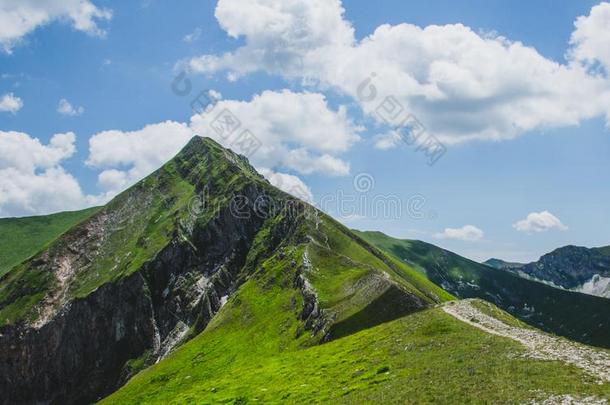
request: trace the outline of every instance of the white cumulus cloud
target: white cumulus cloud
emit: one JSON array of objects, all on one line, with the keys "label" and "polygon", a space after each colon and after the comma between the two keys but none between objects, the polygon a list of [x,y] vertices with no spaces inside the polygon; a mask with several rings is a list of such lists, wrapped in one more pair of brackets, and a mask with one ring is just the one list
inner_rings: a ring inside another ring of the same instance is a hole
[{"label": "white cumulus cloud", "polygon": [[97,133],[89,139],[89,155],[86,165],[103,170],[98,177],[98,184],[111,196],[115,195],[154,171],[180,151],[193,135],[188,125],[172,121],[168,121],[149,125],[141,129],[133,131],[110,130]]},{"label": "white cumulus cloud", "polygon": [[435,238],[440,239],[449,239],[467,241],[477,241],[481,240],[484,236],[484,232],[476,226],[470,225],[466,225],[460,228],[446,228],[442,233],[438,233],[434,235]]},{"label": "white cumulus cloud", "polygon": [[71,117],[83,115],[85,109],[81,106],[76,107],[71,104],[68,100],[62,98],[58,103],[57,112],[62,115],[67,116],[71,116]]},{"label": "white cumulus cloud", "polygon": [[46,214],[58,211],[83,208],[91,202],[88,197],[84,196],[77,180],[63,169],[61,163],[72,156],[75,151],[75,133],[55,134],[47,145],[42,144],[39,140],[31,137],[26,133],[0,131],[0,217]]},{"label": "white cumulus cloud", "polygon": [[570,41],[572,47],[569,52],[568,56],[572,59],[586,64],[591,66],[596,63],[600,63],[610,72],[610,3],[604,2],[593,7],[589,15],[579,17],[575,23],[575,30],[572,34]]},{"label": "white cumulus cloud", "polygon": [[314,202],[313,194],[310,188],[297,176],[284,173],[280,173],[264,168],[258,170],[272,185],[293,196],[311,204]]},{"label": "white cumulus cloud", "polygon": [[[250,158],[255,167],[278,168],[293,170],[302,174],[318,173],[334,176],[349,175],[349,164],[341,159],[338,155],[349,150],[352,145],[360,139],[358,134],[362,129],[351,121],[344,106],[335,110],[331,109],[323,95],[316,93],[297,93],[287,90],[283,91],[265,91],[259,95],[255,95],[250,101],[222,100],[217,103],[213,111],[204,115],[194,115],[191,120],[191,127],[195,133],[213,138],[225,146],[235,149],[234,142],[238,133],[246,129],[260,141],[261,146]],[[219,115],[227,111],[240,122],[240,126],[232,136],[214,130]]]},{"label": "white cumulus cloud", "polygon": [[[224,71],[233,79],[258,70],[301,80],[324,89],[333,88],[356,99],[365,112],[381,120],[378,107],[388,97],[394,97],[405,114],[411,113],[426,126],[427,130],[441,141],[449,144],[475,140],[500,140],[513,138],[533,130],[577,125],[584,120],[608,113],[610,82],[607,77],[591,74],[587,66],[580,63],[560,63],[545,57],[532,47],[494,34],[481,34],[462,24],[419,26],[406,23],[395,25],[384,24],[376,28],[372,34],[359,41],[355,39],[353,27],[345,18],[342,3],[338,0],[219,0],[215,15],[221,27],[232,37],[244,39],[244,45],[231,52],[219,55],[204,55],[192,59],[187,63],[192,71],[208,74]],[[607,2],[591,10],[591,16],[578,19],[571,46],[576,47],[575,58],[606,61],[608,49],[605,38],[608,34],[606,19]],[[383,147],[391,145],[386,141],[379,145]]]},{"label": "white cumulus cloud", "polygon": [[7,93],[0,98],[0,112],[9,112],[14,114],[20,110],[23,106],[23,101],[12,93]]},{"label": "white cumulus cloud", "polygon": [[98,7],[92,2],[88,0],[0,0],[0,46],[4,52],[10,54],[15,46],[27,35],[39,27],[55,21],[68,21],[74,29],[96,36],[103,36],[106,32],[98,26],[99,22],[111,19],[112,14],[110,10]]},{"label": "white cumulus cloud", "polygon": [[548,211],[545,211],[539,212],[534,212],[529,214],[526,218],[515,223],[513,226],[517,231],[531,233],[537,233],[549,231],[554,229],[564,231],[568,229],[557,217]]},{"label": "white cumulus cloud", "polygon": [[344,11],[340,1],[336,0],[255,0],[219,0],[214,14],[223,28],[232,38],[245,37],[246,45],[234,52],[218,56],[214,55],[205,55],[190,60],[188,64],[192,70],[209,73],[224,69],[229,69],[233,78],[261,69],[297,77],[303,73],[304,56],[310,54],[326,53],[334,49],[349,46],[354,42],[353,28],[341,18]]},{"label": "white cumulus cloud", "polygon": [[[573,63],[577,63],[589,69],[593,72],[603,74],[610,82],[610,3],[605,2],[593,7],[589,15],[579,17],[575,23],[575,30],[572,34],[570,41],[572,47],[568,52],[568,57]],[[609,128],[610,126],[610,85],[602,87],[602,104],[606,106],[606,121]]]},{"label": "white cumulus cloud", "polygon": [[[323,95],[314,93],[296,93],[286,90],[281,92],[266,91],[248,101],[219,100],[211,111],[193,116],[189,124],[170,121],[148,125],[141,129],[133,131],[108,130],[96,134],[89,140],[89,154],[87,165],[102,170],[98,177],[98,184],[108,196],[113,196],[149,174],[175,155],[195,134],[210,137],[238,153],[245,154],[236,141],[245,130],[256,138],[260,146],[249,158],[253,165],[264,172],[269,180],[280,188],[305,200],[312,200],[311,190],[297,176],[285,173],[286,169],[302,174],[318,173],[330,176],[349,175],[349,163],[338,157],[360,139],[358,133],[361,129],[349,119],[343,106],[334,111],[329,107]],[[223,128],[219,120],[228,113],[240,126],[230,135],[216,131]]]}]

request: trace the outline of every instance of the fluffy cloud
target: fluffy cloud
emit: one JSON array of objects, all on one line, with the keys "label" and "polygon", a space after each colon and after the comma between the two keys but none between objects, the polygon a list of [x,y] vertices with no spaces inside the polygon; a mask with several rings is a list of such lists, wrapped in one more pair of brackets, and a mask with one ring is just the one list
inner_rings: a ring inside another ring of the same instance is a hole
[{"label": "fluffy cloud", "polygon": [[61,210],[78,209],[87,205],[87,198],[83,194],[77,181],[61,167],[61,162],[73,155],[75,151],[75,137],[74,133],[57,134],[52,137],[48,145],[43,145],[38,139],[32,138],[25,133],[0,131],[0,217],[45,214]]},{"label": "fluffy cloud", "polygon": [[434,235],[435,238],[440,239],[449,239],[467,241],[477,241],[481,240],[484,236],[484,232],[480,229],[475,226],[471,225],[466,225],[460,228],[446,228],[442,233],[438,233]]},{"label": "fluffy cloud", "polygon": [[58,104],[57,111],[60,114],[66,116],[70,116],[72,117],[81,115],[84,113],[84,109],[82,106],[78,107],[74,107],[69,101],[65,99],[61,99]]},{"label": "fluffy cloud", "polygon": [[[149,174],[175,155],[193,135],[208,136],[239,153],[245,154],[237,142],[244,130],[255,137],[261,146],[249,157],[253,165],[264,172],[270,181],[280,188],[301,198],[312,200],[311,191],[298,177],[276,171],[282,168],[292,170],[302,174],[320,173],[332,176],[349,174],[349,164],[336,156],[348,150],[359,138],[357,134],[360,129],[348,119],[345,109],[332,110],[321,94],[266,91],[248,101],[223,100],[217,102],[211,111],[193,116],[189,125],[171,121],[146,126],[139,130],[127,132],[116,130],[104,131],[94,135],[90,140],[90,153],[86,164],[102,170],[98,178],[98,184],[110,196],[114,195]],[[239,126],[231,135],[219,131],[224,128],[220,123],[228,113]]]},{"label": "fluffy cloud", "polygon": [[9,112],[14,114],[20,110],[23,106],[23,101],[18,97],[16,97],[13,93],[9,93],[4,95],[0,99],[0,112]]},{"label": "fluffy cloud", "polygon": [[[246,129],[259,140],[261,146],[250,157],[253,164],[258,167],[291,169],[303,174],[318,173],[329,175],[349,175],[349,165],[336,156],[346,151],[359,139],[358,132],[362,130],[350,120],[344,107],[339,107],[337,111],[331,109],[323,95],[315,93],[296,93],[286,90],[280,92],[266,91],[248,101],[223,100],[218,102],[213,111],[203,115],[194,115],[191,120],[191,127],[195,133],[213,138],[225,146],[235,148],[234,142],[239,133]],[[218,127],[218,117],[224,112],[229,112],[241,125],[231,136],[213,129]]]},{"label": "fluffy cloud", "polygon": [[[568,57],[573,63],[581,65],[593,72],[599,72],[604,75],[610,82],[610,3],[604,2],[592,8],[589,16],[582,16],[577,19],[575,23],[575,30],[572,35],[570,42],[572,46],[568,53]],[[602,90],[602,104],[606,106],[606,122],[610,128],[610,85],[606,85]]]},{"label": "fluffy cloud", "polygon": [[0,169],[4,169],[12,167],[16,168],[21,171],[33,171],[36,169],[47,169],[57,166],[61,161],[70,157],[74,154],[75,150],[74,144],[75,140],[75,133],[57,134],[52,137],[49,145],[42,145],[38,139],[32,138],[28,134],[17,132],[8,132],[0,131]]},{"label": "fluffy cloud", "polygon": [[150,125],[139,130],[126,132],[117,130],[104,131],[94,135],[89,141],[89,157],[86,165],[103,170],[98,178],[99,185],[110,195],[114,195],[151,173],[176,154],[188,141],[194,135],[186,124],[169,121]]},{"label": "fluffy cloud", "polygon": [[564,231],[568,229],[559,219],[548,211],[534,212],[529,214],[526,218],[515,223],[513,226],[517,231],[531,233],[535,232],[536,233],[544,232],[555,229]]},{"label": "fluffy cloud", "polygon": [[604,66],[607,72],[610,72],[610,3],[604,2],[592,8],[589,16],[582,16],[577,19],[575,23],[575,30],[572,34],[570,42],[572,47],[568,54],[570,58],[590,66],[600,63]]},{"label": "fluffy cloud", "polygon": [[351,46],[354,40],[353,28],[342,17],[344,11],[339,0],[259,0],[255,1],[245,0],[220,0],[215,11],[215,15],[223,29],[233,38],[245,37],[246,45],[235,52],[219,56],[207,55],[192,59],[189,64],[192,70],[201,72],[210,73],[223,69],[230,69],[232,78],[261,69],[293,76],[302,76],[306,56],[314,57],[329,52],[333,49]]},{"label": "fluffy cloud", "polygon": [[[318,83],[323,88],[334,88],[358,100],[363,110],[383,122],[378,106],[389,97],[393,97],[403,110],[412,114],[425,124],[429,132],[445,143],[457,143],[475,139],[488,140],[511,139],[532,130],[575,125],[586,119],[599,116],[607,112],[609,82],[605,77],[590,74],[589,69],[580,63],[561,64],[544,57],[533,48],[497,35],[480,34],[461,24],[420,27],[411,24],[381,25],[369,36],[358,42],[349,23],[344,18],[340,1],[219,0],[215,14],[222,28],[232,37],[244,37],[245,44],[232,52],[221,55],[205,55],[190,60],[189,65],[193,71],[209,74],[226,70],[232,78],[258,70],[263,70],[290,78],[300,77],[307,83]],[[604,39],[589,40],[594,30],[602,30],[601,38],[608,37],[605,3],[592,10],[591,16],[579,18],[572,42],[579,50],[577,58],[606,60],[608,48]]]},{"label": "fluffy cloud", "polygon": [[43,1],[37,0],[0,0],[0,45],[6,53],[11,53],[14,46],[20,42],[22,38],[40,26],[56,21],[69,21],[74,29],[93,35],[102,36],[105,32],[97,25],[101,21],[111,19],[112,15],[110,10],[99,8],[89,0],[47,0]]},{"label": "fluffy cloud", "polygon": [[293,175],[275,172],[266,168],[262,168],[258,170],[272,185],[287,193],[291,194],[295,197],[312,204],[314,202],[313,195],[310,188],[298,177]]}]

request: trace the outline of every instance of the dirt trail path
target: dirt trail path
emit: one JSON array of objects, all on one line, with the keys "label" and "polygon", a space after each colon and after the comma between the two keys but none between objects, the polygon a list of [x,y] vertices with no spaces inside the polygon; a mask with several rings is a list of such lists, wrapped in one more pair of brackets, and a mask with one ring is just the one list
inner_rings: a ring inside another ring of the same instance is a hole
[{"label": "dirt trail path", "polygon": [[531,329],[522,328],[508,325],[484,313],[473,305],[471,300],[462,300],[449,303],[443,306],[443,310],[447,313],[462,321],[480,329],[488,333],[509,338],[521,343],[526,347],[530,357],[545,360],[556,360],[579,367],[599,379],[600,384],[610,382],[610,353],[592,348]]}]

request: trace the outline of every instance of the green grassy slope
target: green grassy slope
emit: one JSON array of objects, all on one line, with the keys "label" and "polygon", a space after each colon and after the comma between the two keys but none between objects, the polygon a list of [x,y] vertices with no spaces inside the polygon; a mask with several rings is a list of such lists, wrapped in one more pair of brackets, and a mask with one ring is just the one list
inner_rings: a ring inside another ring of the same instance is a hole
[{"label": "green grassy slope", "polygon": [[[273,356],[291,353],[316,346],[328,338],[337,339],[420,310],[419,303],[425,307],[452,297],[407,266],[394,264],[388,257],[354,236],[344,227],[322,213],[314,220],[300,219],[294,222],[295,229],[284,233],[282,245],[272,253],[268,251],[275,227],[286,220],[284,213],[269,223],[258,235],[242,271],[247,280],[203,332],[180,350],[141,375],[146,375],[146,387],[126,388],[127,392],[112,401],[153,401],[166,402],[180,397],[186,402],[204,398],[211,392],[223,392],[214,398],[212,402],[228,399],[225,385],[237,390],[242,390],[228,374],[241,375],[248,373],[254,378]],[[307,303],[297,280],[300,276],[304,277],[311,293],[315,294],[319,312],[305,313]],[[193,389],[198,390],[202,381],[211,382],[220,372],[228,378],[206,388],[203,396],[189,393],[190,388],[181,383],[194,384]],[[190,374],[180,375],[186,369],[190,370]],[[317,326],[322,326],[322,333],[317,332]]]},{"label": "green grassy slope", "polygon": [[[183,181],[162,182],[152,181],[150,177],[122,194],[83,223],[73,228],[66,234],[51,243],[46,250],[28,261],[16,267],[0,281],[0,320],[5,324],[12,324],[23,320],[34,321],[38,316],[35,306],[42,301],[43,297],[60,288],[52,272],[57,265],[55,260],[49,260],[45,257],[65,256],[69,255],[74,246],[89,233],[91,228],[99,228],[101,233],[105,235],[100,246],[84,246],[80,248],[93,258],[85,264],[77,266],[80,274],[72,279],[68,288],[67,299],[85,296],[101,285],[131,273],[164,247],[170,238],[175,219],[180,213],[180,209],[191,196],[193,187]],[[172,176],[176,171],[173,164],[163,168],[153,176],[153,179]],[[103,223],[110,214],[117,219],[110,224]]]},{"label": "green grassy slope", "polygon": [[356,236],[345,227],[326,215],[319,213],[317,224],[310,223],[306,232],[310,241],[306,246],[304,256],[310,264],[302,274],[315,291],[319,305],[330,325],[327,338],[337,338],[402,316],[436,303],[455,298],[428,280],[411,267],[396,261]]},{"label": "green grassy slope", "polygon": [[[266,244],[263,231],[250,254],[252,258],[264,258],[260,263],[252,259],[247,262],[257,269],[231,298],[203,332],[159,363],[139,373],[125,386],[104,400],[103,404],[156,403],[278,403],[365,403],[379,401],[386,403],[424,402],[457,403],[515,403],[561,395],[609,397],[610,385],[597,385],[594,379],[576,368],[557,362],[535,360],[524,357],[524,348],[511,340],[488,334],[455,319],[439,308],[431,308],[391,320],[400,312],[385,316],[388,306],[376,307],[369,297],[363,311],[356,309],[362,302],[358,293],[363,290],[384,300],[387,296],[373,287],[377,283],[369,283],[370,275],[383,268],[388,278],[397,280],[404,276],[401,286],[424,299],[431,289],[415,289],[412,283],[419,279],[408,265],[400,266],[372,248],[331,219],[323,216],[317,224],[305,223],[295,234],[307,235],[306,239],[290,237],[270,258],[260,254]],[[302,272],[315,288],[323,314],[332,316],[335,334],[330,342],[323,344],[322,334],[313,334],[302,314],[307,303],[293,281]],[[521,325],[518,321],[502,311],[483,306],[492,315],[508,324]],[[357,327],[346,326],[346,319],[352,319]]]},{"label": "green grassy slope", "polygon": [[92,208],[90,209],[72,212],[65,212],[46,216],[42,216],[19,218],[8,218],[0,219],[0,277],[14,267],[37,253],[54,240],[73,226],[90,216],[98,210],[98,208]]},{"label": "green grassy slope", "polygon": [[460,298],[482,298],[495,304],[525,322],[538,328],[582,342],[602,347],[610,347],[610,300],[582,294],[565,291],[519,277],[511,273],[486,266],[467,259],[433,245],[418,241],[396,239],[379,232],[359,232],[355,232],[369,242],[415,268],[431,280]]},{"label": "green grassy slope", "polygon": [[455,319],[437,308],[404,317],[325,344],[312,346],[307,336],[299,335],[301,325],[294,316],[298,310],[298,298],[277,288],[265,289],[263,280],[251,280],[222,310],[206,331],[158,364],[138,374],[124,387],[104,400],[102,404],[175,403],[274,403],[282,401],[290,403],[452,403],[521,403],[533,399],[542,399],[555,395],[610,397],[610,384],[598,385],[593,379],[576,368],[558,362],[533,360],[524,357],[524,347],[511,340],[488,334]]}]

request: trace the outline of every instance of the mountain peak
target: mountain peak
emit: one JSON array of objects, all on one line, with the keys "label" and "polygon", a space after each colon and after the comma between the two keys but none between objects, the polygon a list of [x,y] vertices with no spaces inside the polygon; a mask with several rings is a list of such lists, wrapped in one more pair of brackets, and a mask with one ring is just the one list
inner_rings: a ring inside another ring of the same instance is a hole
[{"label": "mountain peak", "polygon": [[224,147],[212,138],[194,135],[172,161],[181,161],[183,165],[186,165],[192,169],[206,162],[215,162],[224,161],[234,168],[254,179],[260,180],[264,179],[249,162],[248,158],[235,152],[228,148]]},{"label": "mountain peak", "polygon": [[216,147],[221,147],[221,145],[217,142],[211,138],[203,136],[198,135],[194,135],[184,147],[183,150],[187,150],[201,148],[202,146],[211,147],[209,146]]},{"label": "mountain peak", "polygon": [[176,156],[176,158],[190,158],[196,155],[206,154],[216,149],[217,150],[223,149],[222,146],[212,139],[208,137],[203,137],[198,135],[194,135],[188,142],[180,151]]}]

